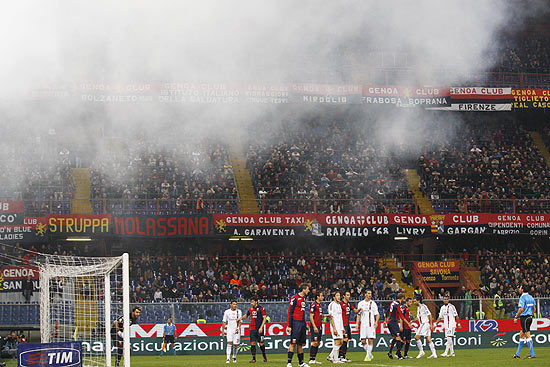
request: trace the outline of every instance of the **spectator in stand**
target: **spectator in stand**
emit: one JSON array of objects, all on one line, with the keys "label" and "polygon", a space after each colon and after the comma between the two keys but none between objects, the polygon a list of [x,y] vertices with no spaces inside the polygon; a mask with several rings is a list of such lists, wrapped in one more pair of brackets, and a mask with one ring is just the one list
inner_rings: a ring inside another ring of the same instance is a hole
[{"label": "spectator in stand", "polygon": [[155,302],[161,302],[163,298],[163,294],[160,288],[157,288],[157,289],[154,294],[153,298]]},{"label": "spectator in stand", "polygon": [[30,276],[26,276],[28,277],[22,281],[22,294],[24,298],[26,303],[30,303],[32,295],[33,295],[33,284],[32,280]]},{"label": "spectator in stand", "polygon": [[406,264],[404,269],[402,269],[401,275],[401,279],[403,283],[404,283],[410,288],[412,284],[413,279],[412,278],[412,273],[408,266]]}]

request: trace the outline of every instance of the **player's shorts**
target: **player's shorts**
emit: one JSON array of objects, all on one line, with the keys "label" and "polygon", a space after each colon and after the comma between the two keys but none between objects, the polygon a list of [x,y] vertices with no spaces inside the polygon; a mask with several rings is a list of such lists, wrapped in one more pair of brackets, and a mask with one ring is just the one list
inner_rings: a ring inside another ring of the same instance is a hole
[{"label": "player's shorts", "polygon": [[316,334],[314,331],[313,327],[311,327],[311,334],[310,338],[311,342],[318,342],[322,341],[322,329],[320,328],[318,328],[318,332]]},{"label": "player's shorts", "polygon": [[251,330],[250,333],[250,341],[253,342],[263,343],[264,341],[264,335],[263,331],[261,334],[258,330]]},{"label": "player's shorts", "polygon": [[410,329],[404,328],[401,336],[403,340],[412,340],[412,330]]},{"label": "player's shorts", "polygon": [[239,344],[240,342],[240,332],[235,333],[236,330],[234,329],[229,329],[228,327],[226,335],[227,340],[228,344],[230,342],[233,344]]},{"label": "player's shorts", "polygon": [[361,322],[360,331],[360,339],[374,339],[376,334],[376,331],[374,325],[370,327],[369,327],[368,323],[364,322],[366,323]]},{"label": "player's shorts", "polygon": [[306,323],[303,321],[293,321],[291,332],[291,344],[305,344],[306,342]]},{"label": "player's shorts", "polygon": [[427,337],[431,337],[431,331],[430,324],[428,323],[423,323],[425,324],[420,324],[420,325],[417,330],[416,335]]},{"label": "player's shorts", "polygon": [[526,332],[530,332],[531,325],[533,320],[533,316],[531,315],[527,316],[520,316],[521,331],[525,333]]},{"label": "player's shorts", "polygon": [[456,328],[454,327],[452,328],[445,328],[445,337],[453,337],[455,336],[455,332]]},{"label": "player's shorts", "polygon": [[398,324],[393,322],[388,322],[388,328],[392,337],[400,336],[401,334],[401,332]]},{"label": "player's shorts", "polygon": [[338,329],[337,327],[337,335],[334,335],[334,333],[331,326],[331,335],[334,340],[341,339],[345,338],[344,337],[344,332],[345,332],[343,328],[342,329]]},{"label": "player's shorts", "polygon": [[164,337],[164,341],[166,344],[170,344],[175,342],[175,338],[174,335],[167,335]]},{"label": "player's shorts", "polygon": [[118,343],[123,343],[123,338],[122,338],[118,335],[119,334],[115,332],[113,333],[112,331],[111,335],[111,339],[114,344],[116,348],[120,348],[120,344]]},{"label": "player's shorts", "polygon": [[351,339],[352,337],[351,331],[351,327],[348,325],[344,325],[344,338],[346,338]]}]

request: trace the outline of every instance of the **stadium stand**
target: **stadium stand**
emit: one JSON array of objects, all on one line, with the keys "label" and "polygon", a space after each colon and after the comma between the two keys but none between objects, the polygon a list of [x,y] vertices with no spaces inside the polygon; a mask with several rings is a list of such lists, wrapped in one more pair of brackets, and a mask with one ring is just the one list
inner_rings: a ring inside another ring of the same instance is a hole
[{"label": "stadium stand", "polygon": [[[408,188],[404,172],[395,158],[362,129],[359,121],[341,124],[310,121],[299,124],[288,122],[274,131],[268,124],[260,130],[269,133],[265,136],[255,136],[251,141],[248,151],[248,167],[251,171],[257,196],[261,200],[263,213],[303,213],[312,212],[316,203],[315,211],[322,213],[363,213],[414,212],[414,206],[410,199],[414,196]],[[374,204],[370,199],[378,199]]]},{"label": "stadium stand", "polygon": [[436,148],[425,148],[418,162],[418,171],[421,178],[421,189],[424,195],[429,197],[437,213],[461,212],[466,213],[488,212],[495,213],[541,213],[547,211],[546,203],[550,190],[547,181],[549,175],[545,160],[538,151],[528,132],[520,126],[488,120],[488,121],[471,122],[463,127],[453,142],[442,143]]},{"label": "stadium stand", "polygon": [[[92,168],[91,183],[92,187],[91,194],[94,213],[102,213],[106,211],[112,213],[139,214],[156,213],[162,214],[175,213],[193,213],[209,210],[220,212],[237,211],[234,199],[238,197],[231,164],[227,151],[221,144],[205,141],[170,145],[139,142],[122,145],[119,152],[97,159]],[[148,201],[143,199],[161,199],[160,212],[155,200]],[[197,202],[200,198],[204,205]],[[124,201],[115,199],[132,199]],[[215,207],[209,209],[208,204]]]}]

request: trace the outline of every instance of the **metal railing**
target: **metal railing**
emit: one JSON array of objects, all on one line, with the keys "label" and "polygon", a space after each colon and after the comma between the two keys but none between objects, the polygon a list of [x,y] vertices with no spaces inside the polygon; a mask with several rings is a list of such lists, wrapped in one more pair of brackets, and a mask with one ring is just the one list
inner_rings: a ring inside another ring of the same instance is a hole
[{"label": "metal railing", "polygon": [[[176,323],[194,323],[198,320],[203,320],[208,323],[220,323],[224,312],[229,306],[229,302],[221,302],[211,301],[198,303],[184,302],[138,303],[131,304],[142,306],[142,314],[139,321],[140,324],[164,323],[169,316]],[[502,319],[513,318],[517,309],[519,298],[502,298],[503,306],[502,310],[497,310],[493,305],[493,298],[477,298],[470,299],[451,299],[451,303],[456,306],[460,319]],[[39,304],[0,303],[0,325],[6,326],[11,325],[39,325]],[[270,322],[287,322],[288,301],[283,302],[261,302],[269,317]],[[537,318],[550,318],[550,298],[535,298],[537,306],[535,316]],[[442,304],[442,300],[438,299],[424,299],[436,319],[439,309]],[[381,319],[385,319],[391,300],[376,300],[381,314]],[[249,305],[247,301],[239,299],[238,307],[245,310]],[[411,311],[415,317],[417,307],[413,306]],[[329,302],[325,301],[322,306],[325,311]],[[360,300],[351,300],[355,305]],[[112,315],[113,320],[118,316]]]},{"label": "metal railing", "polygon": [[[390,213],[411,214],[422,214],[416,199],[303,199],[203,199],[204,205],[198,208],[196,200],[158,199],[90,199],[94,214],[137,215],[155,215],[231,213],[239,213],[240,204],[251,201],[261,214],[298,214],[309,213],[332,214],[336,213],[345,214],[386,214]],[[430,199],[436,214],[461,213],[494,213],[517,214],[545,214],[550,213],[550,200],[544,199]],[[41,199],[43,200],[25,200],[25,211],[27,216],[43,216],[47,214],[70,214],[72,209],[72,200]]]}]

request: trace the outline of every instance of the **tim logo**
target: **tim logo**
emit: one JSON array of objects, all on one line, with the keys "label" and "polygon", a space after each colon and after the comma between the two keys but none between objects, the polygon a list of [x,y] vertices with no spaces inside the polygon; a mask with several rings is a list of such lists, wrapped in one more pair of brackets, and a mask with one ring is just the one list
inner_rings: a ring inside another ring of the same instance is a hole
[{"label": "tim logo", "polygon": [[498,331],[498,322],[495,320],[470,320],[469,325],[469,331],[472,332],[479,332]]},{"label": "tim logo", "polygon": [[[26,348],[19,348],[25,350],[19,350],[18,357],[20,367],[40,367],[44,366],[59,367],[78,367],[82,366],[81,355],[81,344],[75,347],[71,346],[62,346],[56,345],[48,348],[49,344],[29,343],[34,345],[34,347]],[[54,344],[74,344],[72,343],[51,343]]]}]

